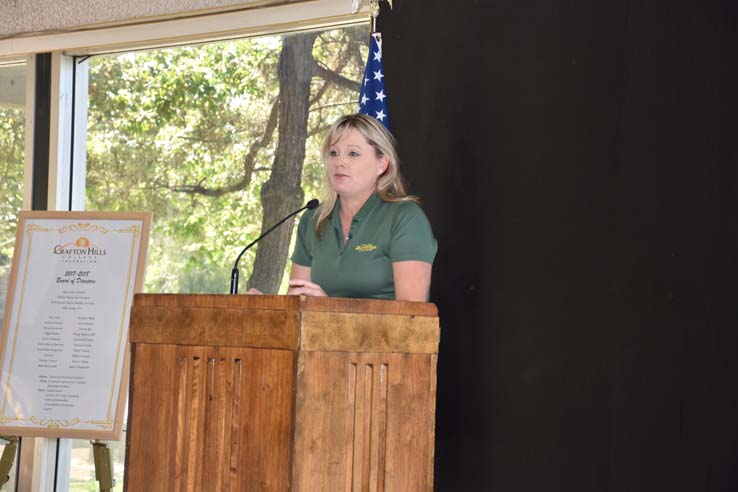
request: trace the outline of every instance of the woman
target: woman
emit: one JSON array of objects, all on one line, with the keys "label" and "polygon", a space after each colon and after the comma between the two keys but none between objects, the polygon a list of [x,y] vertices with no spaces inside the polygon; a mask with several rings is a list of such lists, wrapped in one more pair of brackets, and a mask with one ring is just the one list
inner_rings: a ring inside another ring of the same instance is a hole
[{"label": "woman", "polygon": [[323,152],[328,194],[319,208],[304,213],[299,224],[288,295],[348,297],[427,301],[431,278],[431,270],[437,247],[430,225],[415,197],[406,194],[400,173],[394,138],[376,119],[363,115],[355,114],[341,117],[330,128],[323,144]]}]

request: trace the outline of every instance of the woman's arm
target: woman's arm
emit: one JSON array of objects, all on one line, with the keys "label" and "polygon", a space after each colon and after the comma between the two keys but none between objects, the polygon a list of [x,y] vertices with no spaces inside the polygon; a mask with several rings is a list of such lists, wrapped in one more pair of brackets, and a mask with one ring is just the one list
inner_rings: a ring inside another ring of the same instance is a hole
[{"label": "woman's arm", "polygon": [[311,282],[311,268],[293,263],[291,273],[287,295],[327,296],[327,295],[319,285]]},{"label": "woman's arm", "polygon": [[295,280],[304,280],[311,281],[311,267],[307,267],[294,263],[293,262],[291,272],[290,281]]},{"label": "woman's arm", "polygon": [[401,300],[421,302],[427,302],[430,288],[432,264],[424,261],[399,261],[392,264],[396,300]]}]

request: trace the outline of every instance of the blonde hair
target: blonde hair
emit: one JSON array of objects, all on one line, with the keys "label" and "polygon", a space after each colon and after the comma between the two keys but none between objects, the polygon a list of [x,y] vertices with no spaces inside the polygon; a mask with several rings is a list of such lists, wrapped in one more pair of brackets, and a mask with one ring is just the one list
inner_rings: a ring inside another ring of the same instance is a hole
[{"label": "blonde hair", "polygon": [[[381,200],[386,202],[419,201],[417,197],[407,194],[404,182],[399,169],[399,160],[394,137],[378,120],[363,114],[352,114],[339,117],[330,127],[323,142],[322,149],[322,156],[324,164],[331,146],[335,144],[349,131],[353,129],[359,131],[369,144],[374,148],[377,158],[385,157],[388,163],[387,167],[377,180],[376,191]],[[325,193],[322,202],[317,210],[316,235],[321,236],[327,220],[334,208],[338,197],[336,192],[332,189],[326,167],[324,165]]]}]

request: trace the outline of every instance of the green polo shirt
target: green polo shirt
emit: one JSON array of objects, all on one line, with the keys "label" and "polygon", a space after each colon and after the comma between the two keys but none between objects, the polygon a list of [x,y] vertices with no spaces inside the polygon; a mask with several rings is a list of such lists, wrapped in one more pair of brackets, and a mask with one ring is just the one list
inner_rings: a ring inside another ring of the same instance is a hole
[{"label": "green polo shirt", "polygon": [[437,243],[433,236],[430,224],[422,209],[415,202],[384,202],[374,193],[353,218],[348,241],[344,246],[340,221],[340,202],[337,202],[320,238],[315,233],[316,210],[306,211],[299,222],[295,251],[292,256],[293,263],[311,268],[311,280],[319,285],[329,296],[357,298],[395,299],[395,293],[392,266],[393,262],[414,260],[427,262],[432,264],[437,250]]}]

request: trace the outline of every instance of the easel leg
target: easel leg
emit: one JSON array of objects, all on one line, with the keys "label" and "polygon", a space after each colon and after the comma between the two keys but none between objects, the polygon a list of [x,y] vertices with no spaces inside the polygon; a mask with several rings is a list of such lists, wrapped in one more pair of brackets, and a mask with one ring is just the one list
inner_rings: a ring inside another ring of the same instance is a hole
[{"label": "easel leg", "polygon": [[18,437],[12,436],[0,436],[3,439],[7,441],[0,459],[0,486],[4,485],[10,478],[10,473],[12,468],[15,463],[15,458],[18,445]]},{"label": "easel leg", "polygon": [[100,484],[100,492],[112,492],[115,482],[113,478],[113,467],[109,448],[107,443],[97,440],[91,442],[93,449],[95,472],[95,478]]}]

